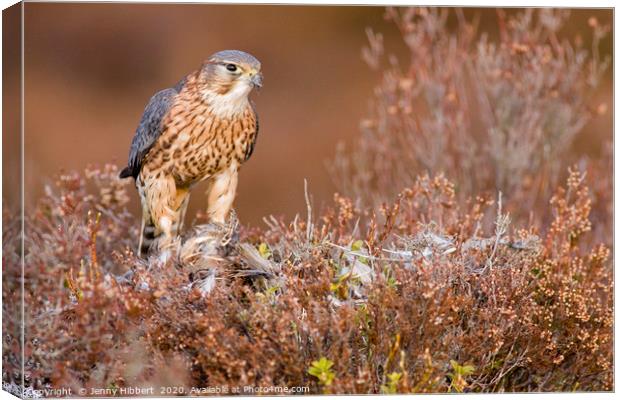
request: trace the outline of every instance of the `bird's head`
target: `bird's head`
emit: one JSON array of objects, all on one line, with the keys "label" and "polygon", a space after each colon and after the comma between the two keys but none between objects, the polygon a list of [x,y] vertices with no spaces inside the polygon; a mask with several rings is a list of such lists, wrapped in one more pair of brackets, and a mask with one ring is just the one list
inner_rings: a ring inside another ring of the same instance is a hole
[{"label": "bird's head", "polygon": [[203,64],[201,75],[205,89],[203,95],[213,106],[230,112],[243,111],[247,105],[249,94],[253,88],[262,88],[261,64],[255,57],[245,52],[236,50],[224,50],[211,55]]}]

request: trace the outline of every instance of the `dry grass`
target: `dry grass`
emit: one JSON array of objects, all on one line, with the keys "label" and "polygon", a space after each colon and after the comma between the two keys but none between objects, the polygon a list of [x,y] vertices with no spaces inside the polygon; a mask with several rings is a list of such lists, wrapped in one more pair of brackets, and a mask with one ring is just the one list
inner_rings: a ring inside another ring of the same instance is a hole
[{"label": "dry grass", "polygon": [[[97,388],[181,386],[185,388],[212,386],[309,386],[311,393],[407,393],[411,392],[613,390],[613,278],[611,260],[611,151],[599,160],[572,167],[564,177],[563,153],[587,115],[585,73],[594,61],[553,38],[562,16],[545,12],[501,21],[504,32],[500,44],[475,35],[463,20],[459,36],[446,36],[440,13],[431,10],[389,11],[415,55],[409,78],[390,66],[375,98],[377,115],[366,126],[360,145],[350,159],[354,170],[340,170],[346,195],[335,194],[331,205],[319,211],[307,204],[306,216],[287,221],[269,216],[263,228],[250,228],[231,220],[230,227],[209,226],[199,215],[186,236],[146,261],[134,256],[139,222],[126,210],[130,185],[118,180],[115,165],[59,176],[25,219],[26,369],[20,370],[19,319],[14,312],[20,296],[20,220],[5,211],[3,228],[4,382],[19,382],[23,376],[29,388]],[[477,75],[476,94],[489,100],[481,122],[488,147],[468,146],[473,138],[472,103],[466,102],[459,85],[471,85]],[[520,95],[518,84],[533,85],[533,76],[524,73],[535,65],[543,85],[532,94]],[[573,75],[571,86],[555,80],[557,95],[548,94],[551,76],[560,73]],[[528,157],[530,164],[498,156],[502,151]],[[366,55],[373,64],[380,48],[376,38]],[[528,141],[512,148],[519,131]],[[438,61],[447,62],[439,77]],[[550,127],[549,113],[559,116]],[[541,151],[549,141],[552,153]],[[503,72],[494,78],[496,63]]]}]

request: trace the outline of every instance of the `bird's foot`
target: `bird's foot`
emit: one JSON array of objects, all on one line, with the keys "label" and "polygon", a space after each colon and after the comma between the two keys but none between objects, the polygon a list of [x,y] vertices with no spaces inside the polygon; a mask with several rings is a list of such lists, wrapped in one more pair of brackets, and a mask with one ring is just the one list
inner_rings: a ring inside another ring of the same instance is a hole
[{"label": "bird's foot", "polygon": [[234,210],[231,210],[228,220],[225,225],[222,226],[223,230],[223,234],[220,243],[220,254],[224,257],[230,255],[235,248],[238,243],[239,239],[239,222],[236,214]]},{"label": "bird's foot", "polygon": [[181,239],[178,237],[173,237],[162,235],[154,242],[152,246],[154,246],[155,252],[151,251],[155,256],[156,254],[158,260],[161,264],[165,264],[171,259],[175,258],[178,253],[181,246]]}]

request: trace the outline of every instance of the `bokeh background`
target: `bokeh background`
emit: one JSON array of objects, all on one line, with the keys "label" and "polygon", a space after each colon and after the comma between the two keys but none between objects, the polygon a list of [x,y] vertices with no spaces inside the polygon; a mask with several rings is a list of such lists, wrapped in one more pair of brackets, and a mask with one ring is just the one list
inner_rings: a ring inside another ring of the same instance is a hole
[{"label": "bokeh background", "polygon": [[[106,163],[125,164],[130,142],[147,101],[156,91],[174,84],[183,76],[199,67],[202,61],[212,53],[224,49],[242,49],[261,59],[265,78],[265,87],[253,96],[259,112],[261,128],[255,153],[242,170],[235,207],[243,223],[261,224],[262,217],[272,214],[290,218],[305,210],[303,180],[307,177],[315,206],[329,202],[336,189],[325,166],[327,160],[334,157],[336,144],[341,141],[353,143],[359,134],[359,121],[365,116],[375,86],[381,78],[362,62],[361,49],[366,43],[366,28],[383,33],[387,50],[404,57],[406,53],[397,29],[383,19],[384,7],[219,5],[175,4],[64,4],[26,3],[25,9],[25,202],[27,209],[34,205],[45,184],[52,181],[53,174]],[[19,122],[4,119],[3,197],[9,206],[18,202]],[[609,112],[587,125],[575,145],[575,150],[596,156],[601,147],[596,144],[611,137],[613,115]],[[588,18],[595,15],[601,23],[612,24],[612,10],[580,10],[572,10],[571,19],[562,35],[571,38],[578,34],[589,42]],[[467,9],[465,15],[481,17],[481,29],[493,35],[497,31],[494,9]],[[611,104],[612,88],[610,67],[595,101]],[[199,186],[192,196],[189,215],[205,207],[204,192]],[[611,54],[612,42],[608,36],[602,44],[602,54]],[[4,76],[18,76],[18,68],[7,63]],[[137,194],[133,190],[131,208],[138,215],[139,208]],[[18,52],[7,49],[4,55],[18,56]]]}]

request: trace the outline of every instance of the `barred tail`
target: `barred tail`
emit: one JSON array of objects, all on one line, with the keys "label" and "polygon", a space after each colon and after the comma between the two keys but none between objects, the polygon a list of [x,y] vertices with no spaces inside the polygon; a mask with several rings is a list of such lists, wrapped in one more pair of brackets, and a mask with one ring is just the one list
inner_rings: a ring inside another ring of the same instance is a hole
[{"label": "barred tail", "polygon": [[154,242],[159,239],[159,240],[166,239],[164,243],[179,235],[182,230],[183,224],[189,201],[189,195],[186,191],[178,207],[178,210],[165,216],[170,219],[171,225],[169,231],[162,231],[161,226],[158,230],[149,211],[143,206],[143,211],[140,241],[138,247],[138,257],[147,257],[154,247]]},{"label": "barred tail", "polygon": [[156,232],[155,226],[150,218],[143,217],[141,227],[141,235],[139,244],[138,249],[138,257],[144,257],[148,256],[150,250],[152,245],[156,238],[155,232]]}]

